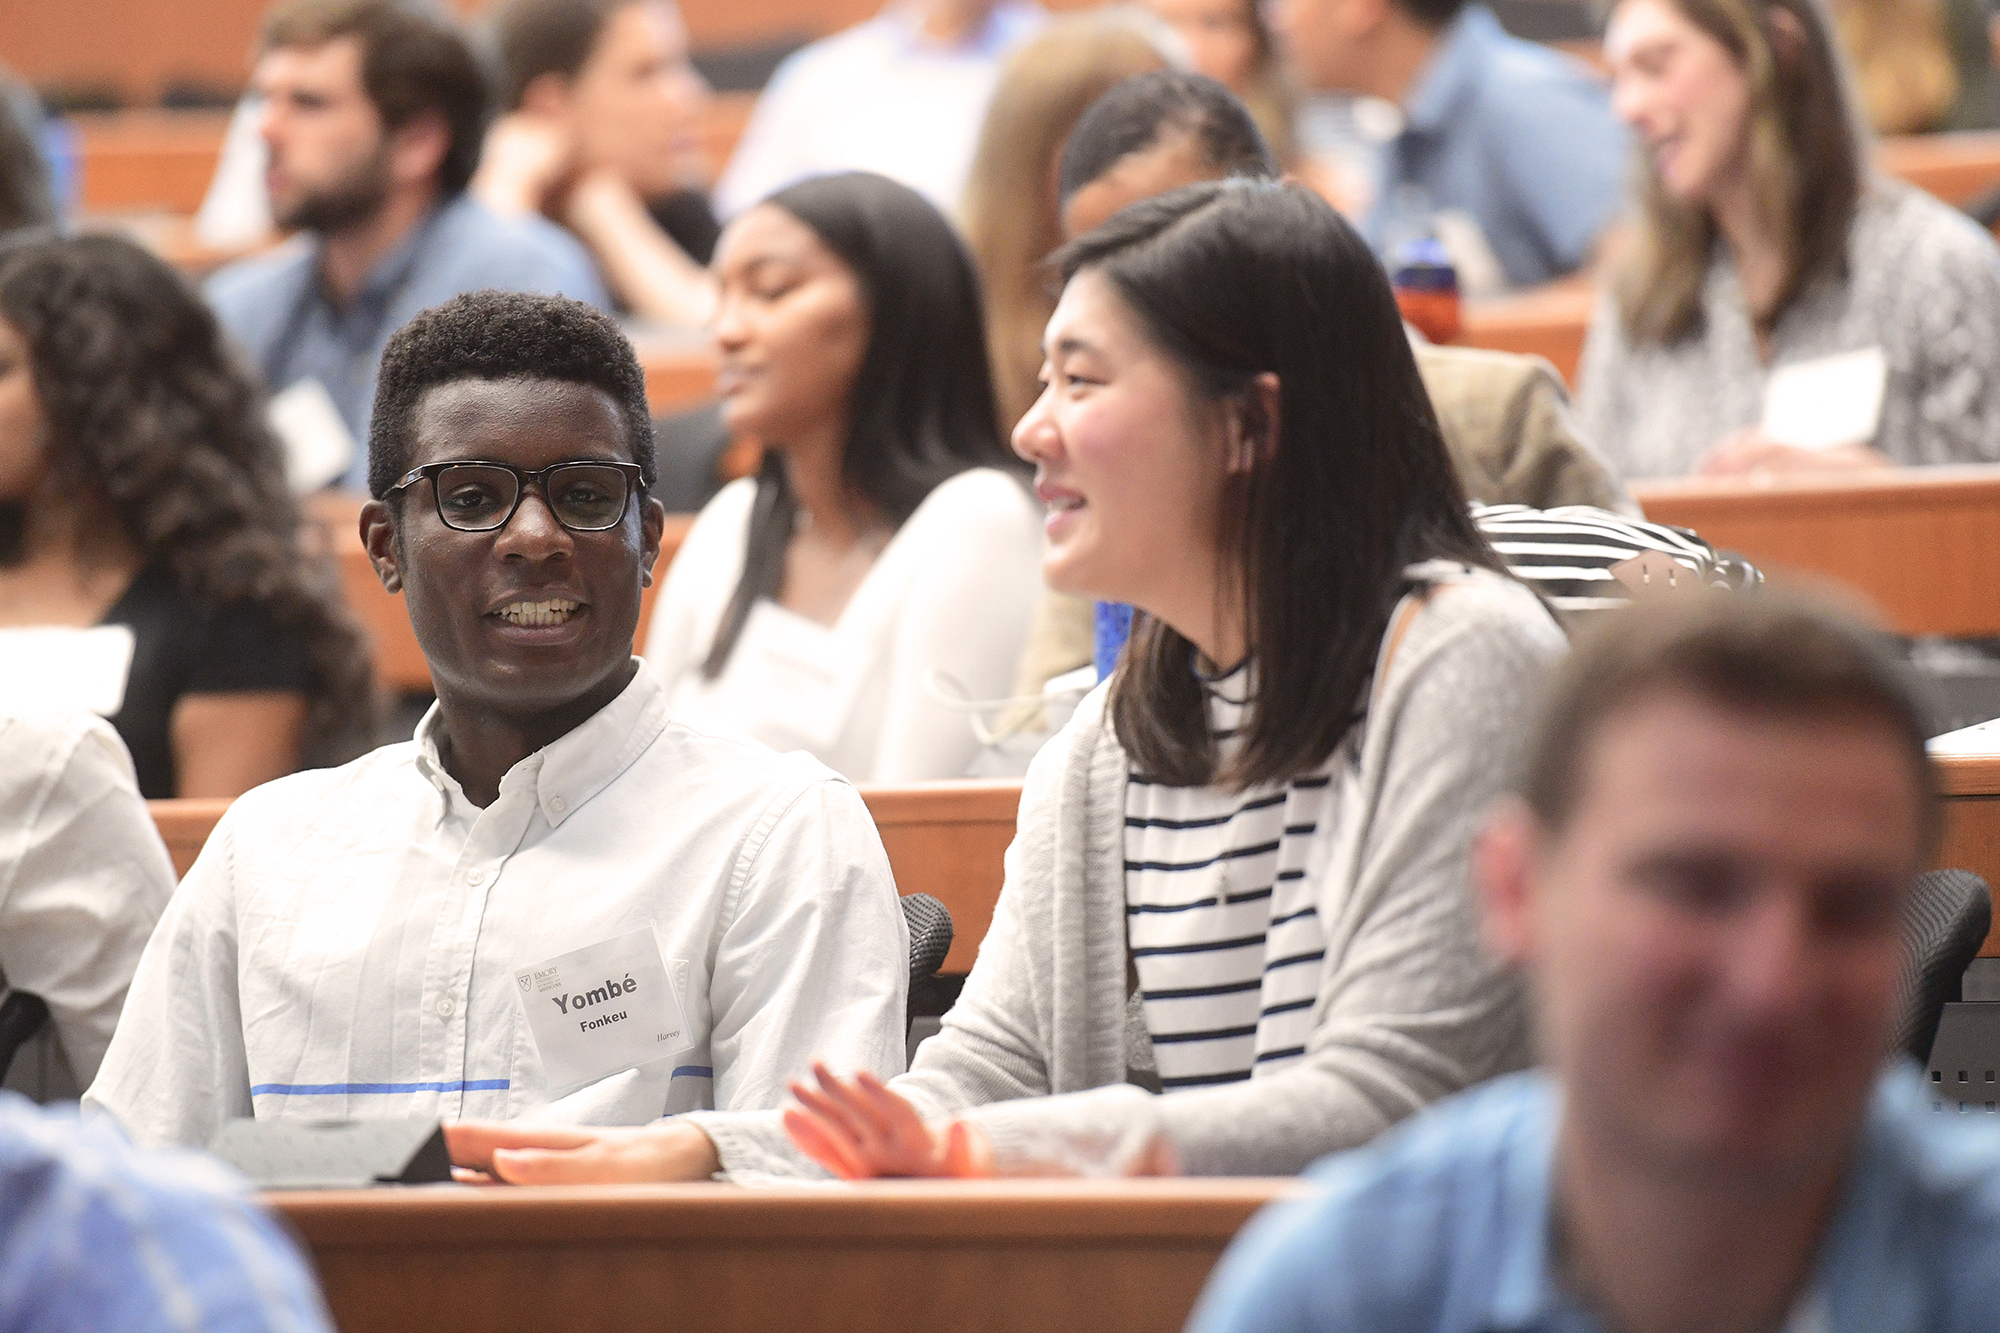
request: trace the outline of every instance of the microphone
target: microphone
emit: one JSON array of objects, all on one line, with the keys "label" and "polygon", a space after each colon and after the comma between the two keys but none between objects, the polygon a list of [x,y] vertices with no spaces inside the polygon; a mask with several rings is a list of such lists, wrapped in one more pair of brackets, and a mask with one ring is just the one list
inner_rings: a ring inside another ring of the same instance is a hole
[{"label": "microphone", "polygon": [[910,980],[916,982],[932,976],[942,965],[952,945],[954,930],[950,912],[942,902],[932,895],[920,893],[901,897],[900,901],[906,919],[910,940],[909,956]]}]

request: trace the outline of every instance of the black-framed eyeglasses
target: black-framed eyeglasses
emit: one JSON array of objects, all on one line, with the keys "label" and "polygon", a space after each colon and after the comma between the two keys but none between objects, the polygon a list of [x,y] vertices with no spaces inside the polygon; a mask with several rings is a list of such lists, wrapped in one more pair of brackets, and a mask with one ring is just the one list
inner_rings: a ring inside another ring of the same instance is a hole
[{"label": "black-framed eyeglasses", "polygon": [[433,479],[434,500],[439,519],[455,530],[474,532],[496,531],[510,522],[529,483],[540,485],[551,512],[564,527],[575,532],[600,532],[616,527],[626,512],[634,489],[643,489],[642,469],[635,463],[589,460],[568,461],[530,472],[502,463],[479,459],[426,464],[407,472],[388,492],[393,495],[426,477]]}]

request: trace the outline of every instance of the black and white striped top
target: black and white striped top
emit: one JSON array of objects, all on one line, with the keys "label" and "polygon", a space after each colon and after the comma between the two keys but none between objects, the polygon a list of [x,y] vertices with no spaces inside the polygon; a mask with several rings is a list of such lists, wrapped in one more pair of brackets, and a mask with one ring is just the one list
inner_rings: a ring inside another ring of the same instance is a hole
[{"label": "black and white striped top", "polygon": [[[1305,867],[1315,838],[1330,835],[1333,766],[1348,761],[1344,745],[1318,771],[1234,793],[1215,786],[1171,787],[1133,773],[1126,795],[1125,864],[1128,940],[1163,1091],[1231,1082],[1274,1073],[1303,1057],[1325,953],[1325,939]],[[1225,757],[1237,744],[1253,675],[1247,663],[1218,679],[1206,681],[1211,732]]]},{"label": "black and white striped top", "polygon": [[1629,518],[1606,510],[1581,506],[1536,510],[1521,505],[1472,505],[1473,520],[1514,577],[1540,592],[1559,613],[1568,616],[1624,606],[1634,593],[1620,577],[1620,567],[1651,551],[1669,558],[1698,583],[1728,587],[1732,580],[1719,569],[1715,550],[1686,529]]}]

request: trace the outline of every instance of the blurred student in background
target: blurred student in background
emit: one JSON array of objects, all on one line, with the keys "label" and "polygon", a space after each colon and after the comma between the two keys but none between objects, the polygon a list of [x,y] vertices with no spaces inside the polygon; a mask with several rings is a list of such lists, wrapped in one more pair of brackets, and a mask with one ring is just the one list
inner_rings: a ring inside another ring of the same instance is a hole
[{"label": "blurred student in background", "polygon": [[1058,17],[1007,60],[988,108],[961,208],[966,238],[980,278],[1001,432],[1009,432],[1041,391],[1036,379],[1041,362],[1040,339],[1055,301],[1043,263],[1063,240],[1058,210],[1058,167],[1065,145],[1083,113],[1101,94],[1128,76],[1163,69],[1167,63],[1161,34],[1134,12],[1115,10]]},{"label": "blurred student in background", "polygon": [[1490,941],[1531,980],[1545,1071],[1502,1079],[1439,1106],[1369,1149],[1321,1164],[1298,1200],[1271,1209],[1237,1238],[1190,1323],[1191,1333],[1454,1333],[1498,1329],[1638,1333],[1818,1333],[1894,1329],[1960,1333],[1989,1329],[2000,1293],[2000,1145],[1989,1119],[1953,1114],[1905,1062],[1890,1065],[1912,884],[1935,848],[1940,822],[1921,716],[1874,635],[1780,594],[1678,598],[1621,613],[1579,646],[1538,728],[1518,796],[1495,811],[1475,856]]},{"label": "blurred student in background", "polygon": [[120,708],[110,719],[130,752],[145,797],[230,796],[304,766],[346,759],[369,743],[372,719],[368,657],[325,561],[308,556],[277,443],[265,424],[262,397],[225,345],[213,315],[177,273],[138,246],[110,236],[22,241],[0,249],[0,626],[128,626],[133,645]]},{"label": "blurred student in background", "polygon": [[1820,7],[1809,0],[1620,0],[1606,33],[1618,112],[1634,128],[1643,157],[1636,225],[1596,306],[1580,368],[1580,407],[1587,430],[1630,478],[1697,472],[1795,471],[2000,460],[2000,377],[1992,358],[2000,339],[2000,247],[1974,223],[1926,193],[1876,173],[1847,92],[1847,76]]},{"label": "blurred student in background", "polygon": [[714,326],[722,363],[719,383],[729,429],[765,442],[761,474],[731,483],[704,510],[673,561],[650,627],[644,655],[665,682],[676,717],[746,733],[781,750],[805,749],[853,781],[906,781],[963,776],[978,747],[967,717],[932,698],[935,689],[994,699],[1008,686],[1039,586],[1039,519],[1018,465],[998,436],[977,281],[963,246],[942,216],[913,191],[879,176],[851,172],[790,186],[728,226],[716,252],[722,294]]},{"label": "blurred student in background", "polygon": [[[1537,509],[1579,504],[1631,513],[1637,511],[1622,485],[1582,437],[1561,381],[1541,358],[1430,344],[1412,335],[1412,349],[1458,476],[1469,498],[1491,504],[1524,504]],[[1270,180],[1277,171],[1244,106],[1217,82],[1197,74],[1173,71],[1137,76],[1118,84],[1087,111],[1064,149],[1060,181],[1063,229],[1067,238],[1085,234],[1134,203],[1189,183],[1235,176]],[[1049,589],[1040,604],[1015,685],[1016,698],[1039,700],[1048,681],[1092,662],[1096,643],[1093,604]],[[1024,707],[1008,718],[1007,731],[1045,729],[1041,707]]]},{"label": "blurred student in background", "polygon": [[77,1098],[94,1077],[111,1040],[143,948],[175,887],[175,872],[138,789],[130,758],[109,725],[88,713],[54,711],[0,717],[0,969],[8,991],[36,996],[47,1006],[48,1024],[19,1048],[5,1073],[8,1087],[43,1101]]},{"label": "blurred student in background", "polygon": [[1507,577],[1471,522],[1383,274],[1363,240],[1304,187],[1236,182],[1196,185],[1135,207],[1062,252],[1067,285],[1048,330],[1047,388],[1013,437],[1049,506],[1044,571],[1051,587],[1140,607],[1138,630],[1113,679],[1088,697],[1030,770],[996,914],[963,993],[904,1077],[883,1083],[825,1072],[788,1119],[796,1147],[775,1115],[691,1117],[626,1133],[462,1127],[452,1139],[459,1160],[523,1181],[808,1170],[806,1155],[844,1176],[1155,1170],[1171,1161],[1190,1174],[1290,1174],[1324,1151],[1361,1144],[1425,1104],[1529,1059],[1522,994],[1481,952],[1466,865],[1480,813],[1511,771],[1525,709],[1564,639],[1533,593]]},{"label": "blurred student in background", "polygon": [[33,97],[0,68],[0,236],[29,227],[54,225],[59,217],[47,165],[40,152],[36,134],[40,122],[39,107]]},{"label": "blurred student in background", "polygon": [[960,200],[987,104],[1004,59],[1041,26],[1046,16],[1032,0],[891,0],[875,18],[804,47],[781,63],[760,97],[715,194],[717,212],[726,220],[758,204],[773,192],[810,175],[847,170],[867,170],[906,184],[947,214]]},{"label": "blurred student in background", "polygon": [[1280,163],[1289,166],[1296,156],[1294,133],[1295,98],[1259,0],[1144,0],[1144,7],[1171,27],[1185,47],[1192,69],[1224,85],[1249,108],[1263,136]]},{"label": "blurred student in background", "polygon": [[490,130],[471,193],[497,212],[509,215],[544,214],[564,224],[588,246],[610,291],[621,306],[648,318],[684,325],[701,325],[713,310],[714,286],[706,268],[718,231],[705,197],[704,122],[710,92],[689,60],[687,32],[673,0],[503,0],[489,21],[506,69],[505,114]]},{"label": "blurred student in background", "polygon": [[1589,263],[1619,207],[1626,168],[1626,136],[1611,114],[1603,86],[1590,70],[1561,53],[1508,35],[1487,7],[1464,0],[1275,0],[1271,14],[1288,65],[1303,89],[1373,96],[1400,108],[1403,126],[1385,146],[1383,170],[1362,230],[1384,254],[1411,237],[1435,229],[1448,242],[1490,250],[1510,286],[1534,285],[1574,272]]},{"label": "blurred student in background", "polygon": [[357,450],[345,481],[357,491],[366,483],[365,441],[377,363],[390,334],[418,312],[463,291],[490,288],[553,292],[605,305],[604,289],[586,251],[565,230],[540,217],[501,218],[465,193],[479,158],[489,92],[478,63],[449,15],[403,0],[285,0],[264,19],[253,82],[268,160],[264,176],[276,225],[304,233],[282,250],[227,267],[210,279],[206,291],[226,331],[245,348],[272,394],[310,381],[325,393]]}]

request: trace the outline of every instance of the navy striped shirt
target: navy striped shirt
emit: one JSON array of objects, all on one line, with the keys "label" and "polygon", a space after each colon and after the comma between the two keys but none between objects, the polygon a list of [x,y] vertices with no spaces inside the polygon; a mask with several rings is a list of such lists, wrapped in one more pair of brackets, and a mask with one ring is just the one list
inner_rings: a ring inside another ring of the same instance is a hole
[{"label": "navy striped shirt", "polygon": [[[1279,1071],[1303,1056],[1318,992],[1326,941],[1305,869],[1312,842],[1330,830],[1331,769],[1346,758],[1344,746],[1318,771],[1234,793],[1218,786],[1171,787],[1134,773],[1127,783],[1125,844],[1128,940],[1162,1087],[1165,1091],[1232,1082]],[[1237,748],[1252,676],[1247,663],[1206,684],[1211,732],[1224,757]]]}]

